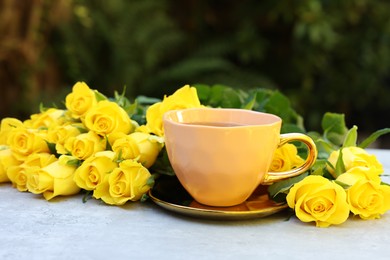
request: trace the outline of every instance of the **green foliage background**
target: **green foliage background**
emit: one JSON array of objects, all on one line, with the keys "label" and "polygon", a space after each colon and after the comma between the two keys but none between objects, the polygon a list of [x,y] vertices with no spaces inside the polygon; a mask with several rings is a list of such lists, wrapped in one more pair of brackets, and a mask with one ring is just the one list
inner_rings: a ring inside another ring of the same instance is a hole
[{"label": "green foliage background", "polygon": [[[384,119],[390,110],[390,1],[351,0],[337,1],[317,0],[299,1],[245,0],[241,1],[145,0],[74,0],[68,5],[70,16],[51,31],[45,53],[53,57],[60,73],[59,87],[66,93],[76,81],[86,81],[89,85],[105,94],[110,95],[116,90],[120,91],[126,86],[128,96],[146,95],[160,98],[185,84],[220,84],[242,89],[263,88],[277,89],[287,96],[298,113],[304,117],[306,129],[315,130],[320,128],[322,115],[327,111],[344,113],[347,123],[358,125],[360,130],[368,132],[389,126],[389,120]],[[57,96],[46,101],[61,97]]]}]

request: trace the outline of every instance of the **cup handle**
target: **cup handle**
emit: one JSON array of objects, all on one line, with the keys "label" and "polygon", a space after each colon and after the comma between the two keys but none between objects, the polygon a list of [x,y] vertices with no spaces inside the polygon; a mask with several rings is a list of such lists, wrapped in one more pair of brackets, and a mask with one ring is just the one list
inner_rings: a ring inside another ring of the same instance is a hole
[{"label": "cup handle", "polygon": [[265,178],[262,183],[264,185],[268,185],[274,182],[293,177],[297,176],[303,173],[309,169],[313,165],[316,160],[318,152],[315,144],[313,140],[308,136],[304,134],[298,133],[290,133],[286,134],[280,134],[280,141],[278,147],[282,146],[284,144],[289,142],[296,141],[303,142],[308,148],[309,152],[304,164],[298,167],[288,171],[280,172],[268,172]]}]

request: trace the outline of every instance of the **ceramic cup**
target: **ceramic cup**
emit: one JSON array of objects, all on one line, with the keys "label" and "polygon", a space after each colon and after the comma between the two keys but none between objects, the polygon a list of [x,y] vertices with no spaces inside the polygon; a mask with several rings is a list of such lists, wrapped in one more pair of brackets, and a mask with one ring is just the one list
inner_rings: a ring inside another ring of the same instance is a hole
[{"label": "ceramic cup", "polygon": [[[298,175],[308,170],[315,161],[317,154],[317,149],[311,138],[306,135],[298,133],[280,134],[282,120],[276,115],[241,109],[207,108],[192,108],[194,109],[172,110],[163,115],[163,124],[165,136],[165,144],[170,162],[179,181],[194,199],[200,203],[211,206],[231,206],[240,204],[247,199],[259,184],[270,184],[274,182]],[[268,172],[274,153],[278,146],[293,141],[301,141],[308,147],[308,155],[303,165],[287,172]]]}]

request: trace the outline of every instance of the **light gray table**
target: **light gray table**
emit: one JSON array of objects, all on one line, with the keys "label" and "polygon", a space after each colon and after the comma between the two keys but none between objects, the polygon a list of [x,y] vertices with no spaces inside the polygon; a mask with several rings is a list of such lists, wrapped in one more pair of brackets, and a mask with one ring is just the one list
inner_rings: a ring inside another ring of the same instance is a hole
[{"label": "light gray table", "polygon": [[[269,217],[251,220],[229,221],[201,220],[179,215],[163,209],[151,202],[143,203],[130,203],[123,207],[108,206],[95,200],[90,200],[83,205],[81,195],[63,198],[52,202],[45,201],[42,197],[19,192],[8,184],[0,184],[0,259],[173,259],[333,259],[390,259],[390,211],[379,220],[365,221],[353,217],[343,224],[326,228],[317,228],[312,224],[304,224],[294,217],[286,221],[286,214],[278,213]],[[386,174],[390,174],[390,150],[371,150],[383,164]],[[390,183],[388,175],[382,179]]]}]

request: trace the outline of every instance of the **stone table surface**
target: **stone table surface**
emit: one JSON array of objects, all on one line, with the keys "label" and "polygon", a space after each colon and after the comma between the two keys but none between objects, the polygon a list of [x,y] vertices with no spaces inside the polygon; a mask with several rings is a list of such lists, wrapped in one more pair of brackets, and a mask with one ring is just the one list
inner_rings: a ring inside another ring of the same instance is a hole
[{"label": "stone table surface", "polygon": [[[0,184],[0,259],[180,259],[344,259],[390,259],[390,212],[385,213],[381,219],[368,221],[352,217],[343,224],[326,228],[316,228],[314,224],[303,223],[294,217],[287,219],[287,212],[281,212],[270,216],[257,219],[228,221],[224,220],[207,220],[184,216],[168,211],[150,201],[143,203],[129,203],[122,207],[108,206],[94,199],[83,204],[81,195],[60,198],[49,202],[34,194],[19,192],[9,184]],[[376,150],[369,150],[375,154],[384,166],[386,175],[390,175],[390,150]],[[384,176],[383,180],[390,183],[390,176]]]}]

